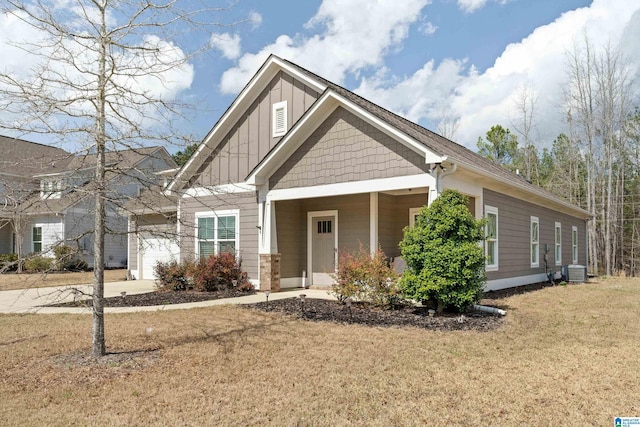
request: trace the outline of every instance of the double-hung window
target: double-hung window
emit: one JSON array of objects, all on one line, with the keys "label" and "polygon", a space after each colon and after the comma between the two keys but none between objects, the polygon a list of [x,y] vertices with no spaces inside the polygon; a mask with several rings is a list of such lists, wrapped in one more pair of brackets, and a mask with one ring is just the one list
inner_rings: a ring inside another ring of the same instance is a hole
[{"label": "double-hung window", "polygon": [[33,248],[32,248],[34,253],[41,253],[42,251],[42,227],[33,227],[32,230],[32,240]]},{"label": "double-hung window", "polygon": [[562,243],[561,222],[555,222],[555,262],[556,266],[562,265]]},{"label": "double-hung window", "polygon": [[199,257],[207,257],[214,254],[218,254],[226,252],[236,254],[239,248],[239,243],[238,239],[239,233],[239,213],[236,209],[231,211],[222,211],[202,213],[196,214],[197,224],[197,239],[196,246]]},{"label": "double-hung window", "polygon": [[498,240],[499,236],[498,229],[498,209],[491,206],[485,206],[485,214],[487,222],[486,229],[485,247],[486,265],[486,270],[489,271],[498,269]]},{"label": "double-hung window", "polygon": [[577,226],[572,226],[572,263],[574,264],[578,264],[578,231]]},{"label": "double-hung window", "polygon": [[539,267],[539,217],[530,216],[530,242],[531,264],[531,268]]}]

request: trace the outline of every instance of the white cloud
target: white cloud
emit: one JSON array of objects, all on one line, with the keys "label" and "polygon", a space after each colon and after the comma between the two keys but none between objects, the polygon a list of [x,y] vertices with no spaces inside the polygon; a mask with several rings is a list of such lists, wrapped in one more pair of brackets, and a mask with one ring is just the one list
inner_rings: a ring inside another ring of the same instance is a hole
[{"label": "white cloud", "polygon": [[437,31],[438,27],[434,25],[431,21],[427,21],[427,22],[420,26],[419,30],[424,34],[428,36],[433,34]]},{"label": "white cloud", "polygon": [[214,48],[220,50],[225,58],[233,60],[238,58],[241,54],[241,37],[237,34],[233,34],[225,33],[219,34],[213,33],[210,40],[210,45]]},{"label": "white cloud", "polygon": [[[472,13],[480,9],[486,5],[489,0],[457,0],[458,7],[462,10],[467,13]],[[493,0],[496,2],[502,4],[506,4],[511,0]]]},{"label": "white cloud", "polygon": [[394,49],[399,48],[408,35],[410,25],[418,20],[422,10],[431,0],[405,0],[400,8],[396,2],[374,2],[363,0],[344,2],[337,0],[324,0],[316,15],[308,21],[305,27],[309,32],[317,31],[312,35],[299,34],[294,37],[283,35],[257,53],[247,53],[240,57],[236,66],[226,71],[221,80],[220,88],[223,93],[231,94],[239,91],[271,53],[291,60],[337,83],[342,83],[348,73],[357,73],[373,66],[381,66],[385,55]]},{"label": "white cloud", "polygon": [[263,19],[261,14],[257,12],[253,11],[249,14],[249,20],[252,24],[253,29],[255,29],[261,26]]},{"label": "white cloud", "polygon": [[430,61],[412,75],[401,79],[386,75],[371,79],[363,78],[358,93],[413,120],[419,120],[434,128],[443,104],[460,119],[455,140],[474,149],[478,137],[484,134],[491,126],[499,123],[509,127],[516,99],[523,85],[535,88],[538,98],[537,107],[539,115],[541,142],[549,144],[563,129],[562,90],[565,79],[566,52],[587,33],[594,45],[621,42],[625,53],[633,63],[640,64],[640,40],[636,35],[640,33],[640,0],[595,0],[591,6],[567,12],[552,23],[538,28],[522,41],[510,44],[490,68],[479,73],[471,63],[467,68],[462,61],[446,60],[437,65]]}]

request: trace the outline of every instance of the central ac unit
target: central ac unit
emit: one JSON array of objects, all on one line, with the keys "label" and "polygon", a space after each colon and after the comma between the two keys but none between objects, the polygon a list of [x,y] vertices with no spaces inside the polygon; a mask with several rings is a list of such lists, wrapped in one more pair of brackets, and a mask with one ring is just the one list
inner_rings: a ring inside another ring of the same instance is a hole
[{"label": "central ac unit", "polygon": [[587,267],[580,265],[567,265],[563,267],[563,275],[567,281],[571,282],[582,283],[587,281]]}]

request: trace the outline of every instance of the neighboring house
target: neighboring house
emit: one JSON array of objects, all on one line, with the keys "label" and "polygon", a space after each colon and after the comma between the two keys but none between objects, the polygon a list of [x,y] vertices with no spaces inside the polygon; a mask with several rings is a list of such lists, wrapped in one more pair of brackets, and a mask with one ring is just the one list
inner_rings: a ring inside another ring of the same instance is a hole
[{"label": "neighboring house", "polygon": [[[286,60],[271,55],[200,144],[196,152],[163,191],[163,215],[147,214],[142,210],[130,217],[132,234],[130,243],[129,268],[134,276],[147,278],[155,258],[142,256],[137,249],[150,246],[172,248],[168,257],[184,260],[229,250],[238,254],[252,282],[262,288],[329,284],[341,250],[356,249],[361,243],[373,250],[380,246],[389,257],[398,257],[404,227],[412,225],[419,208],[432,202],[444,189],[453,188],[469,196],[471,214],[488,220],[486,243],[488,289],[497,289],[546,280],[545,259],[550,270],[557,270],[564,264],[586,264],[586,224],[589,214],[463,147],[385,109]],[[154,232],[154,222],[161,230],[174,229],[173,237]],[[175,214],[176,222],[166,220]],[[169,196],[177,202],[173,208]]]},{"label": "neighboring house", "polygon": [[[13,203],[5,203],[1,214],[0,243],[0,253],[40,253],[46,256],[53,256],[52,249],[59,244],[68,245],[77,250],[79,257],[92,266],[95,223],[93,190],[96,158],[93,154],[73,155],[62,150],[25,141],[3,138],[0,142],[4,148],[13,147],[3,158],[2,172],[20,171],[19,178],[3,182],[3,199],[10,199]],[[127,265],[127,216],[118,209],[128,201],[140,195],[141,190],[158,184],[159,179],[154,172],[177,166],[168,153],[162,146],[106,152],[107,203],[106,210],[105,263],[107,267],[122,267]],[[36,167],[28,166],[37,158]],[[11,165],[13,169],[4,166]]]}]

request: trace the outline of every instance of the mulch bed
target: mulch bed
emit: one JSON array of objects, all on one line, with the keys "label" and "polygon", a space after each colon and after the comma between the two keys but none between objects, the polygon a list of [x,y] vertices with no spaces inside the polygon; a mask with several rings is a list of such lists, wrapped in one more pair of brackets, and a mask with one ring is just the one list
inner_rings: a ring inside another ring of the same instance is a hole
[{"label": "mulch bed", "polygon": [[353,303],[350,310],[338,301],[306,298],[303,308],[300,298],[288,298],[284,299],[247,305],[243,307],[264,311],[284,313],[309,321],[326,321],[338,323],[350,323],[376,327],[413,327],[441,331],[464,330],[487,331],[495,329],[503,324],[505,317],[484,313],[472,312],[461,315],[457,314],[445,314],[429,318],[427,309],[423,307],[401,306],[394,309],[388,309],[380,308],[363,303]]},{"label": "mulch bed", "polygon": [[[255,293],[255,291],[242,292],[233,290],[228,291],[210,292],[186,291],[160,291],[138,294],[127,295],[123,297],[120,296],[105,298],[104,307],[131,307],[152,306],[176,304],[205,301],[212,300],[250,295]],[[82,300],[49,305],[49,307],[92,307],[92,302],[91,298],[86,300]]]}]

